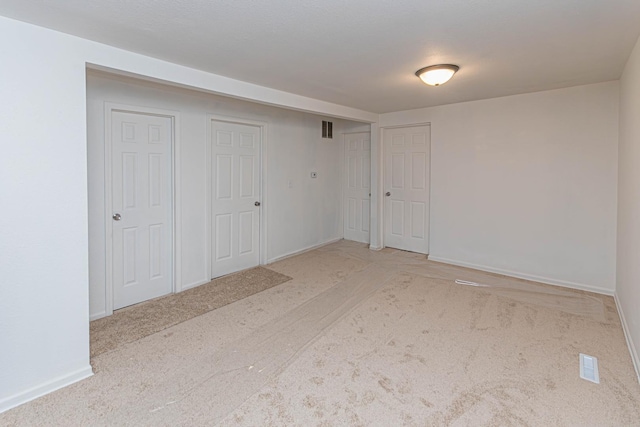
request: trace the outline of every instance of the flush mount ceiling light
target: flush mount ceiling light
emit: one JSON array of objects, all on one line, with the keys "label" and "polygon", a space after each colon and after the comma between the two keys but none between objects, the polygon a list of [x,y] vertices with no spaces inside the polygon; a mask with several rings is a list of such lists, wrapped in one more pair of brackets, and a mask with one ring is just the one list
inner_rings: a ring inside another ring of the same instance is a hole
[{"label": "flush mount ceiling light", "polygon": [[415,73],[425,84],[433,86],[438,86],[445,83],[459,70],[459,66],[448,64],[442,64],[425,67],[419,70]]}]

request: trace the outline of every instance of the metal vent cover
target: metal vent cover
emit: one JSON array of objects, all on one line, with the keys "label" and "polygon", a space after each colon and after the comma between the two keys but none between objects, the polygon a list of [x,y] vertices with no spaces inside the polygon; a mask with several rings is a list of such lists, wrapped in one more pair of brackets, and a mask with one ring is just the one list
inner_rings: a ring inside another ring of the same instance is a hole
[{"label": "metal vent cover", "polygon": [[322,138],[331,139],[333,138],[333,123],[329,121],[322,121]]}]

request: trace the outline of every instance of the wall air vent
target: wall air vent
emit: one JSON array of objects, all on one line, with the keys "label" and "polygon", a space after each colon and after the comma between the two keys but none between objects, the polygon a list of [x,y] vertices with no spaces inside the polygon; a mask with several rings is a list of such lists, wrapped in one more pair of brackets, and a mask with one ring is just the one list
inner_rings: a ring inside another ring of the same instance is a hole
[{"label": "wall air vent", "polygon": [[328,121],[322,121],[322,138],[332,139],[332,131],[333,123]]}]

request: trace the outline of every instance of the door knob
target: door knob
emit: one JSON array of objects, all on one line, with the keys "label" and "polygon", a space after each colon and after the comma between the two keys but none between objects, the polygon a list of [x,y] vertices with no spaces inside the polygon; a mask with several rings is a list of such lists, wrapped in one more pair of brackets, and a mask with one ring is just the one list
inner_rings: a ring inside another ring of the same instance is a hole
[{"label": "door knob", "polygon": [[388,197],[392,194],[390,192],[386,192],[385,196],[386,195]]},{"label": "door knob", "polygon": [[121,220],[121,216],[118,212],[111,217],[116,221],[117,221]]},{"label": "door knob", "polygon": [[257,201],[253,204],[256,206],[260,206],[262,204],[258,201]]}]

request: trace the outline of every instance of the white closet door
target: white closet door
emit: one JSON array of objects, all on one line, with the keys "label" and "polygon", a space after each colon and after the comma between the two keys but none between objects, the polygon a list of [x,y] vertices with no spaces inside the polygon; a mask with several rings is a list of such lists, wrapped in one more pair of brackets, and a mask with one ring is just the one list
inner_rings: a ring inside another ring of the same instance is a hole
[{"label": "white closet door", "polygon": [[385,246],[426,254],[429,252],[429,198],[430,176],[430,126],[417,126],[412,127],[389,129],[384,131],[384,201],[385,225],[384,242]]},{"label": "white closet door", "polygon": [[259,127],[221,121],[211,120],[212,172],[212,249],[212,277],[217,277],[259,265],[260,255],[259,247],[260,225],[260,165],[261,131]]},{"label": "white closet door", "polygon": [[370,172],[371,154],[371,146],[370,133],[345,134],[345,155],[344,202],[344,239],[350,240],[369,244],[371,176]]},{"label": "white closet door", "polygon": [[172,292],[172,166],[172,118],[126,112],[112,111],[111,143],[112,147],[111,176],[112,203],[111,212],[112,232],[112,279],[114,310]]}]

